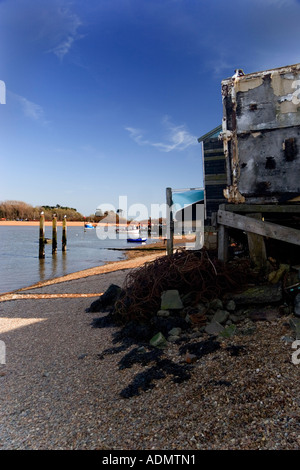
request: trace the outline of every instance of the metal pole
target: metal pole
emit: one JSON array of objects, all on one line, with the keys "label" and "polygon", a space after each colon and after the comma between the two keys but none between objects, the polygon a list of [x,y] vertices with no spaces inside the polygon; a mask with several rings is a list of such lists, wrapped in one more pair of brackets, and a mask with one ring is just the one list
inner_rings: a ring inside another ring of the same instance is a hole
[{"label": "metal pole", "polygon": [[166,188],[167,213],[167,253],[168,255],[173,254],[173,245],[174,229],[174,225],[172,209],[173,202],[172,201],[172,189],[170,188]]},{"label": "metal pole", "polygon": [[45,258],[45,248],[44,250],[45,242],[45,221],[44,212],[41,212],[40,217],[39,239],[39,259],[41,259]]}]

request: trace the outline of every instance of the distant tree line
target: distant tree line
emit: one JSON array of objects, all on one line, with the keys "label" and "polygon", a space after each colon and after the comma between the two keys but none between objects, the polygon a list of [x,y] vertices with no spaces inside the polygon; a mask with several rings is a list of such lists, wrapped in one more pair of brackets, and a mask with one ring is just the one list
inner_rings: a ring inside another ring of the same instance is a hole
[{"label": "distant tree line", "polygon": [[59,205],[53,206],[46,205],[33,207],[33,206],[22,201],[8,200],[0,202],[0,218],[4,218],[10,220],[38,220],[42,211],[44,212],[45,216],[45,220],[52,220],[53,215],[55,214],[58,220],[62,220],[66,214],[67,220],[74,221],[84,221],[84,216],[75,209]]}]

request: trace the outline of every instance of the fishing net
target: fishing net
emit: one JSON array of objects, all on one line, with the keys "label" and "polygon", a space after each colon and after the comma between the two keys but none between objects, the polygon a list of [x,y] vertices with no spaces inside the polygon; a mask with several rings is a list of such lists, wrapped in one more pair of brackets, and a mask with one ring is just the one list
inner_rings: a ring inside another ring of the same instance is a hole
[{"label": "fishing net", "polygon": [[128,321],[132,320],[147,321],[160,309],[162,292],[170,289],[179,291],[181,297],[188,295],[191,305],[196,305],[200,302],[207,302],[219,297],[227,292],[236,290],[247,281],[248,267],[247,260],[224,264],[216,258],[211,258],[208,251],[204,248],[198,251],[179,249],[173,254],[160,257],[130,272],[126,277],[122,294],[115,305],[114,314],[122,321]]}]

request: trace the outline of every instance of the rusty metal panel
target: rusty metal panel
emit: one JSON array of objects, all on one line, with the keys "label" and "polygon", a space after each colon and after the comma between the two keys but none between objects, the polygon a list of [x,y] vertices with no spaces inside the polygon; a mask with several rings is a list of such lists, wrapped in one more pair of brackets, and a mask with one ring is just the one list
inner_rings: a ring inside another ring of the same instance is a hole
[{"label": "rusty metal panel", "polygon": [[274,203],[287,201],[300,196],[300,64],[245,75],[242,70],[237,70],[234,76],[222,81],[223,123],[221,136],[226,159],[227,177],[227,187],[223,193],[229,202],[240,203]]}]

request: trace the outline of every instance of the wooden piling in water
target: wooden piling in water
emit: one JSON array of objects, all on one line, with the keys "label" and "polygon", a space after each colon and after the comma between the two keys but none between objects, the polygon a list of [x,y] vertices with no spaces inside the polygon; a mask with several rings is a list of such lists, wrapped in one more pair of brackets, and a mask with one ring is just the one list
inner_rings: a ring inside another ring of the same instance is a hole
[{"label": "wooden piling in water", "polygon": [[52,254],[55,254],[57,251],[57,219],[56,214],[53,215],[52,224]]},{"label": "wooden piling in water", "polygon": [[39,259],[41,259],[45,258],[45,221],[44,212],[41,212],[40,217],[39,239]]},{"label": "wooden piling in water", "polygon": [[66,217],[65,215],[63,219],[62,234],[62,250],[63,252],[66,251],[67,241],[67,230]]}]

